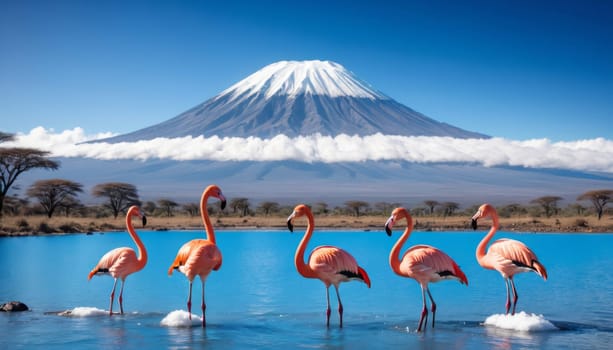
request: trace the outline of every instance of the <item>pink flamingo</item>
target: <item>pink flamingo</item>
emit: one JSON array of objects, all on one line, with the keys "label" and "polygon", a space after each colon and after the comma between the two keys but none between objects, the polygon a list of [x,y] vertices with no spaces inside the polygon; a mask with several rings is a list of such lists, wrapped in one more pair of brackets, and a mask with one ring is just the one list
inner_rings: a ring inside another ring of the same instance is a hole
[{"label": "pink flamingo", "polygon": [[510,296],[510,289],[512,290],[513,296],[513,306],[511,314],[515,313],[518,296],[513,278],[515,274],[523,272],[534,272],[541,276],[544,280],[547,280],[547,272],[544,266],[538,260],[536,255],[533,251],[520,241],[508,239],[500,239],[491,244],[486,254],[486,246],[493,237],[499,226],[499,219],[495,208],[489,204],[482,204],[472,219],[472,225],[473,229],[477,230],[477,220],[483,218],[490,217],[492,220],[492,226],[489,232],[482,240],[477,247],[476,252],[476,257],[479,264],[486,269],[494,269],[501,273],[502,276],[505,280],[507,297],[506,300],[506,314],[508,314],[511,305]]},{"label": "pink flamingo", "polygon": [[306,215],[308,222],[307,229],[295,253],[295,265],[299,273],[306,278],[318,278],[325,284],[326,288],[327,307],[326,312],[327,321],[326,324],[329,328],[330,315],[331,313],[329,291],[329,286],[334,285],[338,301],[338,309],[341,329],[343,325],[343,307],[339,292],[339,286],[341,282],[347,282],[353,280],[363,281],[370,288],[371,285],[369,277],[365,270],[357,264],[356,260],[347,252],[339,248],[332,246],[320,246],[315,248],[311,253],[308,260],[308,265],[304,261],[304,254],[308,243],[312,235],[314,228],[314,219],[311,211],[305,204],[300,204],[295,207],[293,213],[288,217],[287,222],[288,229],[293,233],[293,219]]},{"label": "pink flamingo", "polygon": [[189,281],[189,294],[187,303],[187,307],[190,320],[191,318],[192,285],[195,277],[199,275],[202,285],[202,299],[201,303],[202,315],[202,327],[206,326],[205,312],[206,308],[204,292],[205,290],[205,280],[212,270],[218,271],[222,263],[222,255],[216,244],[214,231],[208,215],[207,206],[207,201],[210,196],[217,198],[221,201],[221,209],[225,209],[226,199],[217,185],[210,185],[204,191],[201,197],[200,208],[201,215],[205,228],[207,239],[195,239],[186,243],[180,248],[174,261],[168,270],[168,274],[172,276],[173,270],[177,269],[185,275]]},{"label": "pink flamingo", "polygon": [[114,249],[106,253],[88,275],[88,281],[95,275],[99,275],[110,274],[114,279],[113,289],[110,295],[110,302],[109,315],[112,315],[112,311],[117,281],[118,279],[122,280],[119,297],[120,313],[123,314],[123,292],[125,280],[127,276],[144,268],[147,262],[147,252],[144,245],[135,231],[132,224],[132,217],[136,216],[142,219],[143,226],[146,226],[146,217],[137,206],[131,206],[128,211],[126,217],[126,225],[128,232],[136,244],[138,251],[138,258],[133,248],[123,247]]},{"label": "pink flamingo", "polygon": [[408,249],[400,260],[399,255],[403,244],[408,240],[413,228],[413,221],[409,212],[404,208],[395,208],[385,224],[385,230],[389,237],[392,235],[392,228],[397,221],[406,218],[407,222],[407,226],[404,232],[393,247],[389,256],[389,262],[392,269],[395,273],[401,276],[415,279],[420,285],[422,293],[422,298],[423,306],[418,326],[418,333],[422,328],[422,323],[426,329],[428,312],[426,304],[426,292],[431,300],[432,322],[434,328],[435,320],[436,304],[429,290],[428,284],[444,280],[453,279],[458,280],[460,283],[468,285],[468,281],[464,273],[455,262],[455,261],[442,251],[434,247],[426,245],[415,245]]}]

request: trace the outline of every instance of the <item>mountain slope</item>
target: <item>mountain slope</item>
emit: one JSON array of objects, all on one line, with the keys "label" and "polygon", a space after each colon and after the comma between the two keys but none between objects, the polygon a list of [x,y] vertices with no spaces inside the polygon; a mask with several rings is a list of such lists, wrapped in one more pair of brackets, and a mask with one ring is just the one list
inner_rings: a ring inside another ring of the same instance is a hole
[{"label": "mountain slope", "polygon": [[134,141],[159,137],[212,136],[248,137],[253,136],[268,138],[281,134],[292,137],[319,133],[323,135],[354,134],[363,136],[378,133],[390,135],[404,135],[449,136],[461,138],[487,137],[481,134],[464,130],[432,119],[401,104],[375,90],[338,64],[326,61],[281,61],[265,67],[230,87],[211,99],[173,118],[159,124],[105,140],[109,142]]},{"label": "mountain slope", "polygon": [[[228,197],[247,197],[254,203],[271,200],[290,205],[299,202],[310,202],[325,201],[332,205],[341,205],[348,200],[365,200],[371,203],[382,202],[397,202],[411,207],[422,205],[424,200],[453,201],[460,203],[462,207],[488,202],[508,204],[513,202],[526,203],[538,197],[553,195],[563,197],[563,202],[574,202],[579,194],[595,189],[610,188],[613,178],[613,174],[539,169],[529,169],[518,167],[484,167],[474,164],[422,164],[403,161],[373,161],[349,163],[307,163],[296,161],[252,162],[188,161],[156,160],[99,160],[83,158],[61,158],[61,167],[52,176],[80,182],[86,189],[105,182],[128,182],[136,185],[142,200],[157,200],[161,198],[170,198],[181,203],[197,201],[203,188],[212,183],[220,184]],[[19,177],[19,186],[26,190],[32,182],[50,175],[45,170],[34,170]],[[86,203],[99,202],[99,199],[90,198],[87,191],[79,197]]]}]

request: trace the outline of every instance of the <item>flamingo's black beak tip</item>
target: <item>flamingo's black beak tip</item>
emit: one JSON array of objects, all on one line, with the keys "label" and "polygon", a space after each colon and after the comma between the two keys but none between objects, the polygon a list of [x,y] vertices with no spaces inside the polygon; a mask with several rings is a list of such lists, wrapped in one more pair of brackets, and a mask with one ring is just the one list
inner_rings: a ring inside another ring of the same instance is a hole
[{"label": "flamingo's black beak tip", "polygon": [[293,232],[293,225],[291,221],[292,220],[288,220],[287,222],[287,226],[290,232]]},{"label": "flamingo's black beak tip", "polygon": [[224,210],[226,206],[226,200],[221,200],[221,210]]},{"label": "flamingo's black beak tip", "polygon": [[147,218],[144,214],[142,217],[142,223],[143,227],[146,226],[147,222]]},{"label": "flamingo's black beak tip", "polygon": [[478,226],[477,223],[477,219],[472,219],[471,222],[471,227],[474,229],[472,230],[476,230]]},{"label": "flamingo's black beak tip", "polygon": [[386,225],[385,227],[385,231],[388,236],[392,236],[392,231],[389,227],[389,226]]}]

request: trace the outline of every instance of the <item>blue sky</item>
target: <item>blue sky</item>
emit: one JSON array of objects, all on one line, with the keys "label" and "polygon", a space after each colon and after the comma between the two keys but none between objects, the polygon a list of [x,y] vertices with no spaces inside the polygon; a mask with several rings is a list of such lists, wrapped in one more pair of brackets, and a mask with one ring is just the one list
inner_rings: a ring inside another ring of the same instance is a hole
[{"label": "blue sky", "polygon": [[81,126],[89,133],[107,132],[124,133],[167,120],[213,96],[257,70],[275,61],[320,59],[338,62],[380,91],[402,103],[437,120],[482,133],[517,140],[548,138],[555,141],[600,138],[613,139],[613,1],[406,1],[402,3],[380,1],[5,1],[0,2],[0,115],[3,132],[27,132],[38,125],[59,131]]}]

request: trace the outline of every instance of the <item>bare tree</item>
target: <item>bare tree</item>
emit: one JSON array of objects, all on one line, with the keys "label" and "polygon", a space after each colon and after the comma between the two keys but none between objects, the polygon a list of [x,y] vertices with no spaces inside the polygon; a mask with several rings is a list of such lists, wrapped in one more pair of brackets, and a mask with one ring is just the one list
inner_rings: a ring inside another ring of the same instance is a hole
[{"label": "bare tree", "polygon": [[582,216],[584,213],[586,209],[585,207],[578,203],[572,203],[567,205],[566,211],[568,214],[569,215],[573,215]]},{"label": "bare tree", "polygon": [[328,204],[322,201],[321,201],[314,204],[314,208],[313,213],[318,214],[327,214],[329,210],[328,209]]},{"label": "bare tree", "polygon": [[182,206],[182,209],[191,217],[198,215],[199,211],[199,205],[196,203],[187,203]]},{"label": "bare tree", "polygon": [[517,216],[521,214],[526,212],[525,208],[524,208],[518,203],[511,203],[500,208],[499,213],[501,217],[508,217]]},{"label": "bare tree", "polygon": [[455,202],[444,202],[439,205],[443,207],[444,216],[449,216],[453,215],[455,211],[459,208],[459,203]]},{"label": "bare tree", "polygon": [[20,198],[16,196],[6,196],[3,209],[4,210],[4,214],[8,214],[12,216],[19,215],[17,214],[22,213],[28,204],[28,200]]},{"label": "bare tree", "polygon": [[[59,166],[59,162],[48,159],[49,152],[28,148],[0,148],[0,217],[2,217],[4,200],[9,190],[14,183],[18,176],[27,171],[38,168],[56,170]],[[3,140],[7,140],[7,134],[2,133],[0,136]],[[12,138],[11,134],[8,139]]]},{"label": "bare tree", "polygon": [[159,202],[158,203],[161,208],[166,214],[167,217],[171,217],[173,213],[173,209],[177,207],[178,205],[179,204],[169,199],[161,199],[157,201]]},{"label": "bare tree", "polygon": [[534,199],[531,202],[539,205],[544,209],[546,217],[549,217],[554,214],[557,210],[557,205],[558,201],[562,200],[562,197],[556,196],[545,196]]},{"label": "bare tree", "polygon": [[82,214],[85,210],[85,206],[80,202],[78,198],[72,196],[68,196],[70,197],[67,197],[58,204],[58,211],[59,211],[63,210],[66,217],[68,217],[72,214],[70,213],[79,212],[79,210]]},{"label": "bare tree", "polygon": [[434,200],[426,200],[423,202],[429,209],[431,217],[434,213],[434,211],[435,207],[439,205],[439,202],[438,202]]},{"label": "bare tree", "polygon": [[68,180],[60,179],[52,179],[48,180],[39,180],[32,184],[27,191],[27,195],[38,199],[40,204],[49,218],[51,218],[55,210],[61,202],[66,201],[70,198],[74,199],[79,192],[83,192],[82,188],[82,184]]},{"label": "bare tree", "polygon": [[403,206],[399,203],[379,202],[378,202],[373,205],[376,211],[384,215],[388,215],[395,208]]},{"label": "bare tree", "polygon": [[613,195],[613,190],[609,189],[605,189],[601,190],[594,190],[586,192],[580,195],[576,200],[587,200],[591,201],[597,213],[598,220],[600,220],[604,211],[605,206],[610,202]]},{"label": "bare tree", "polygon": [[92,194],[96,197],[107,197],[109,201],[106,205],[113,212],[114,218],[117,218],[120,212],[124,211],[132,205],[140,205],[140,201],[138,195],[136,187],[132,184],[117,182],[113,182],[111,183],[104,183],[96,185],[92,190]]},{"label": "bare tree", "polygon": [[152,201],[146,201],[142,206],[143,211],[148,215],[154,215],[156,211],[158,208],[156,203]]},{"label": "bare tree", "polygon": [[275,212],[279,210],[279,203],[270,201],[264,201],[259,204],[258,208],[264,212],[265,216],[268,216],[271,212]]},{"label": "bare tree", "polygon": [[358,217],[360,216],[360,211],[362,208],[366,208],[370,205],[368,203],[364,201],[355,200],[345,201],[345,205],[348,209],[352,210],[355,216]]},{"label": "bare tree", "polygon": [[234,198],[230,201],[229,205],[233,210],[234,213],[240,211],[240,216],[246,216],[249,212],[249,208],[250,204],[247,198],[243,198],[239,197],[240,198]]}]

